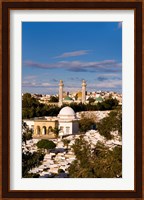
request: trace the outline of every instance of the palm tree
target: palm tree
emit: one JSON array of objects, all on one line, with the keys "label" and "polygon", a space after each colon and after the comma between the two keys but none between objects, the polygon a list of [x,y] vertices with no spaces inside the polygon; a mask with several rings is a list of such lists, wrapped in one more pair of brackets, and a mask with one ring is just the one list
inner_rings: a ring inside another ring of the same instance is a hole
[{"label": "palm tree", "polygon": [[56,137],[58,137],[60,129],[57,127],[56,127],[51,131],[53,131]]}]

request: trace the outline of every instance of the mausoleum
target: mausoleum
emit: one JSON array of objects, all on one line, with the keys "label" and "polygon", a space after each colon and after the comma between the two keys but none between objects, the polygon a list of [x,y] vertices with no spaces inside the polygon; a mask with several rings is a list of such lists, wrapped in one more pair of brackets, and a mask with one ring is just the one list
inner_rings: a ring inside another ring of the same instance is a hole
[{"label": "mausoleum", "polygon": [[78,117],[77,119],[76,114],[72,108],[68,106],[65,107],[60,110],[58,117],[59,126],[59,130],[60,128],[59,135],[63,136],[62,135],[76,134],[77,133],[79,129],[78,122]]},{"label": "mausoleum", "polygon": [[53,131],[57,126],[60,129],[59,134],[61,136],[66,135],[75,134],[78,132],[79,128],[78,123],[78,119],[76,116],[76,114],[72,108],[68,106],[62,108],[59,113],[57,117],[42,117],[34,119],[34,136],[38,137],[42,137],[54,138],[55,136],[55,135]]}]

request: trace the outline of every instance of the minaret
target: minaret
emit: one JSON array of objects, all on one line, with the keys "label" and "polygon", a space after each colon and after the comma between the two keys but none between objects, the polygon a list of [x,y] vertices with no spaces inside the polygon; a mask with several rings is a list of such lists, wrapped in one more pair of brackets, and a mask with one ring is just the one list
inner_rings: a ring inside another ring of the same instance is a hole
[{"label": "minaret", "polygon": [[59,85],[59,107],[62,106],[63,102],[63,87],[64,85],[62,80],[60,80]]},{"label": "minaret", "polygon": [[86,101],[86,87],[87,85],[85,80],[83,80],[82,83],[82,103],[85,103]]}]

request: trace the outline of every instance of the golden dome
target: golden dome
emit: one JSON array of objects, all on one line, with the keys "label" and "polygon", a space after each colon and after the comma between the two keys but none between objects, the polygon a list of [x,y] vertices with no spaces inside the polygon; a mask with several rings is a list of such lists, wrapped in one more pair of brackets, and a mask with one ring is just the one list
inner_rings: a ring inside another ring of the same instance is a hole
[{"label": "golden dome", "polygon": [[82,92],[80,90],[79,93],[78,91],[76,95],[78,99],[81,99],[82,97]]}]

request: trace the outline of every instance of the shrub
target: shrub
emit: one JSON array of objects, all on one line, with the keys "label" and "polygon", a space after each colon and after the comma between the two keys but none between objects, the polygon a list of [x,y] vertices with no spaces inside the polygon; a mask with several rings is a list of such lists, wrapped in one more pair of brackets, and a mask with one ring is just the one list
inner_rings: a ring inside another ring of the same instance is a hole
[{"label": "shrub", "polygon": [[53,149],[57,146],[56,145],[53,141],[45,140],[47,139],[43,139],[41,140],[37,143],[37,147],[41,149],[45,149],[50,150],[48,149]]}]

